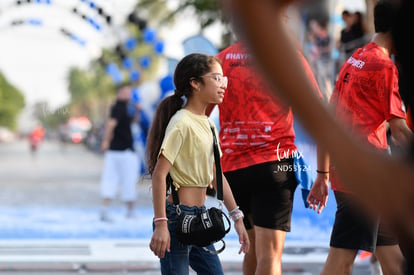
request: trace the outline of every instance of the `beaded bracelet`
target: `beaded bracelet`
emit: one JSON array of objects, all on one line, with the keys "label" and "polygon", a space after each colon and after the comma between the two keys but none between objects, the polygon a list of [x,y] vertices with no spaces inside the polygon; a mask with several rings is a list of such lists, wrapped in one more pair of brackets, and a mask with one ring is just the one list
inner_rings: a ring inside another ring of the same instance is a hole
[{"label": "beaded bracelet", "polygon": [[168,221],[168,218],[164,217],[160,217],[158,218],[154,218],[153,221],[155,223],[159,221]]},{"label": "beaded bracelet", "polygon": [[238,209],[239,211],[239,206],[238,206],[233,209],[234,210],[229,211],[229,215],[233,215],[231,214],[237,211]]},{"label": "beaded bracelet", "polygon": [[239,208],[238,206],[237,208],[236,208],[229,212],[229,215],[230,217],[234,222],[240,219],[244,218],[244,214],[243,213]]}]

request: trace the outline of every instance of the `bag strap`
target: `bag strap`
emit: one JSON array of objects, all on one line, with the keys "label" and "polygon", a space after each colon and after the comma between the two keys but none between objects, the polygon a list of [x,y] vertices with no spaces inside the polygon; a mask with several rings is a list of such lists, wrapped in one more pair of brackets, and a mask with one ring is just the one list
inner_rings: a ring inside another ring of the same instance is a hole
[{"label": "bag strap", "polygon": [[168,173],[166,178],[167,190],[167,196],[169,192],[172,195],[173,199],[173,204],[175,205],[179,205],[179,201],[178,194],[174,187],[172,177],[171,178],[170,173]]},{"label": "bag strap", "polygon": [[222,245],[220,249],[215,250],[211,250],[205,247],[202,247],[204,251],[205,251],[213,255],[215,255],[219,254],[225,250],[226,246],[225,240],[221,239]]},{"label": "bag strap", "polygon": [[[220,157],[217,138],[215,132],[214,128],[211,124],[210,127],[212,131],[213,137],[213,146],[214,156],[216,171],[216,178],[217,194],[217,198],[219,201],[223,201],[223,191],[222,174],[222,170],[220,162]],[[178,193],[175,188],[172,184],[172,180],[169,174],[168,174],[167,178],[167,182],[170,181],[171,191],[171,193],[173,197],[173,201],[174,205],[179,205],[179,200]]]},{"label": "bag strap", "polygon": [[219,151],[217,138],[213,126],[211,126],[211,128],[213,135],[213,145],[214,155],[216,170],[216,178],[217,194],[217,198],[219,201],[223,201],[223,191],[222,174],[222,170],[220,160],[220,156]]}]

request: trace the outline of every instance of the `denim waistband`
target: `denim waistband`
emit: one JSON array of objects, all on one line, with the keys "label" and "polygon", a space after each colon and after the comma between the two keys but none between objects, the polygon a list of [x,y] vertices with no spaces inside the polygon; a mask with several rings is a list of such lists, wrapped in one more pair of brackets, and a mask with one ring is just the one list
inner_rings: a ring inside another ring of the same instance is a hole
[{"label": "denim waistband", "polygon": [[[194,206],[189,206],[180,204],[178,206],[182,212],[188,213],[191,214],[198,214],[206,210],[206,206],[204,205],[200,207]],[[173,208],[175,211],[177,206],[172,203],[168,201],[166,203],[167,210],[172,210]]]}]

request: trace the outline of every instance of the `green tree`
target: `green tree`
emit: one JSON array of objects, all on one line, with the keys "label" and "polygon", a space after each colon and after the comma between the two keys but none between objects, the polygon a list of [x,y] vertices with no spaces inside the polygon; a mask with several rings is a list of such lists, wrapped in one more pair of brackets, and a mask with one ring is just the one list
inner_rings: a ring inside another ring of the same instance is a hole
[{"label": "green tree", "polygon": [[[100,122],[105,118],[106,112],[115,95],[116,86],[111,77],[106,72],[106,65],[112,63],[117,64],[120,69],[122,74],[123,82],[130,82],[130,70],[122,69],[123,58],[128,57],[133,61],[133,69],[138,70],[140,74],[139,80],[130,84],[138,86],[141,82],[155,78],[158,67],[159,61],[162,57],[154,51],[152,43],[143,43],[142,31],[134,23],[126,23],[125,28],[129,33],[131,38],[135,38],[138,42],[136,47],[128,52],[123,46],[124,41],[119,41],[118,49],[102,49],[102,55],[96,60],[92,61],[88,69],[84,70],[77,68],[72,68],[69,73],[68,77],[69,85],[69,90],[71,98],[70,103],[70,116],[76,116],[85,115],[93,122]],[[141,68],[139,64],[140,58],[144,56],[150,58],[150,64],[148,68]]]},{"label": "green tree", "polygon": [[4,126],[12,130],[16,130],[17,124],[17,119],[19,114],[24,107],[25,106],[25,102],[23,94],[15,87],[10,83],[8,81],[2,73],[0,73],[0,125]]},{"label": "green tree", "polygon": [[103,68],[96,62],[92,62],[90,70],[82,70],[78,68],[72,68],[69,73],[69,91],[71,98],[69,106],[69,112],[71,116],[87,116],[92,122],[102,120],[105,114],[105,110],[108,103],[112,98],[114,93],[114,84],[105,73]]},{"label": "green tree", "polygon": [[[185,12],[192,11],[195,16],[198,20],[200,25],[200,32],[202,33],[204,29],[213,24],[219,22],[223,24],[222,43],[221,47],[225,47],[230,44],[232,39],[231,30],[228,19],[222,14],[220,0],[180,0],[178,6],[173,8],[168,8],[167,1],[169,0],[140,0],[136,6],[136,14],[143,10],[147,10],[147,16],[161,24],[169,24],[174,22],[178,18],[182,18]],[[321,1],[313,0],[311,1],[302,1],[303,7],[323,14],[323,16],[329,18],[328,6],[330,5],[330,0],[325,0]],[[370,33],[374,33],[373,26],[373,7],[378,0],[359,0],[365,2],[367,9],[367,25]]]},{"label": "green tree", "polygon": [[140,0],[136,6],[136,13],[138,14],[143,10],[147,11],[147,17],[156,22],[163,25],[168,24],[173,24],[176,20],[184,17],[186,12],[191,12],[198,21],[200,28],[200,33],[210,26],[218,22],[223,25],[223,29],[221,47],[227,47],[231,42],[231,33],[228,19],[223,15],[221,7],[221,1],[217,0],[181,0],[176,7],[170,8],[167,4],[168,0]]},{"label": "green tree", "polygon": [[179,1],[179,5],[175,8],[169,9],[167,4],[167,0],[142,0],[138,2],[136,9],[138,13],[142,8],[146,8],[151,15],[151,18],[154,14],[160,23],[168,23],[175,20],[175,16],[179,16],[185,11],[191,9],[196,17],[200,23],[200,28],[203,29],[222,19],[221,18],[220,0],[193,0]]},{"label": "green tree", "polygon": [[41,122],[41,124],[47,128],[51,129],[55,129],[61,124],[65,122],[66,122],[69,117],[69,106],[65,105],[61,106],[57,109],[53,110],[49,107],[49,105],[47,101],[39,101],[41,102],[37,102],[34,106],[34,112],[33,114],[35,118]]}]

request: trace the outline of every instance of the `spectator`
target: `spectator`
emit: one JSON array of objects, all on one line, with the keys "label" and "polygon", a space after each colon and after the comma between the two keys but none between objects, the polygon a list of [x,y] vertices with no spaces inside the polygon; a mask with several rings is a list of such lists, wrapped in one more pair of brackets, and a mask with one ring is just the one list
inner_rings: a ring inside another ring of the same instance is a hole
[{"label": "spectator", "polygon": [[321,23],[314,19],[309,21],[309,39],[313,47],[312,56],[310,59],[314,69],[313,70],[317,79],[318,85],[320,89],[326,100],[329,100],[332,92],[333,72],[333,64],[331,56],[331,38],[328,32],[327,25],[326,23]]},{"label": "spectator", "polygon": [[366,28],[364,22],[363,14],[358,11],[352,14],[347,10],[342,11],[342,18],[345,24],[344,28],[341,31],[339,40],[337,46],[341,54],[340,60],[341,64],[350,57],[353,52],[358,48],[364,45],[366,41],[365,34],[366,36]]},{"label": "spectator", "polygon": [[[217,56],[221,60],[224,74],[229,78],[229,85],[223,103],[217,105],[219,109],[220,133],[220,142],[223,152],[222,162],[223,170],[240,208],[245,214],[244,223],[248,231],[251,248],[245,255],[243,262],[243,274],[282,274],[282,259],[283,247],[287,232],[291,230],[291,219],[294,193],[298,183],[295,177],[295,154],[298,150],[295,144],[295,134],[293,126],[293,114],[291,108],[278,99],[272,97],[270,86],[254,65],[254,59],[244,44],[239,41],[221,51]],[[318,156],[318,172],[316,180],[308,198],[312,208],[320,212],[326,204],[328,194],[329,164],[322,151]],[[298,48],[297,53],[305,64],[309,78],[317,88],[317,83],[305,58]]]},{"label": "spectator", "polygon": [[[386,135],[386,123],[390,127],[392,135],[397,145],[407,149],[410,140],[413,135],[407,126],[398,87],[398,70],[390,56],[395,53],[391,32],[392,22],[394,11],[390,3],[380,1],[374,8],[375,33],[370,42],[363,47],[356,50],[352,55],[341,67],[331,100],[337,119],[345,125],[352,135],[360,140],[363,145],[385,155],[389,153],[389,147]],[[403,257],[400,249],[397,235],[389,228],[389,224],[379,217],[377,211],[367,211],[361,208],[354,195],[340,180],[333,161],[331,167],[331,184],[337,203],[337,208],[334,225],[332,230],[329,254],[323,270],[321,274],[327,275],[336,272],[345,274],[351,271],[354,260],[359,249],[374,252],[380,263],[384,274],[402,274]]]},{"label": "spectator", "polygon": [[102,152],[105,152],[104,159],[104,164],[101,183],[102,209],[100,215],[101,221],[111,221],[108,211],[110,202],[116,197],[119,188],[121,200],[124,201],[127,207],[126,217],[130,218],[134,217],[134,206],[136,198],[136,186],[138,179],[138,157],[134,151],[133,140],[131,129],[131,124],[133,120],[133,116],[128,111],[128,105],[131,95],[131,87],[128,85],[121,85],[118,89],[115,103],[111,106],[110,114],[105,126],[101,147]]},{"label": "spectator", "polygon": [[32,153],[35,153],[43,140],[45,133],[45,131],[42,125],[40,124],[39,124],[35,126],[35,127],[32,131],[29,136],[30,148]]},{"label": "spectator", "polygon": [[[368,209],[380,212],[385,219],[391,223],[393,228],[398,231],[400,246],[408,263],[406,274],[413,274],[414,270],[414,214],[413,210],[414,192],[413,184],[414,178],[413,161],[414,149],[411,153],[411,159],[394,158],[365,148],[353,137],[332,116],[332,112],[314,95],[314,89],[307,80],[302,67],[293,49],[293,45],[283,25],[283,14],[279,11],[294,1],[284,1],[264,0],[252,2],[247,0],[232,1],[232,10],[237,13],[237,22],[241,25],[237,28],[244,31],[244,37],[253,50],[259,63],[271,82],[279,87],[278,92],[290,103],[294,106],[296,113],[312,137],[327,148],[335,162],[340,177],[344,184],[354,192],[360,203]],[[410,26],[413,9],[413,1],[403,0],[392,29],[397,54],[401,61],[400,65],[406,75],[412,75],[413,69],[414,55],[410,47],[409,36],[406,31],[406,27]],[[406,81],[408,96],[407,105],[412,108],[414,104],[412,82]],[[280,63],[286,65],[281,68]]]}]

